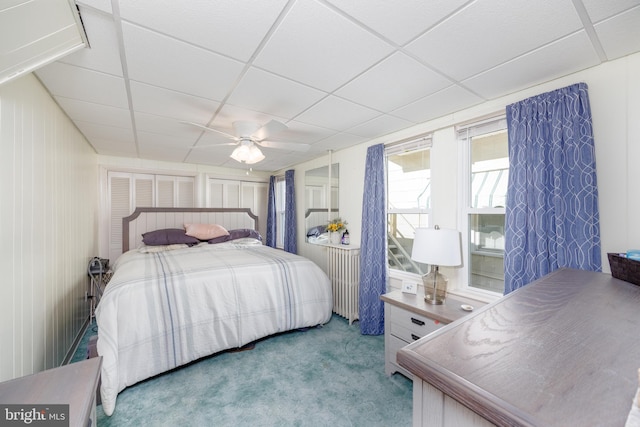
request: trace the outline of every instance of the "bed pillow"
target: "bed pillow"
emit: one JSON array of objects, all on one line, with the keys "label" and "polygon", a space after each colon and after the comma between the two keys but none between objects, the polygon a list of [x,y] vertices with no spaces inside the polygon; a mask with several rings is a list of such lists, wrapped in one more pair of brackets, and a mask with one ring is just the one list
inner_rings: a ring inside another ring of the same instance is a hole
[{"label": "bed pillow", "polygon": [[307,233],[307,237],[317,237],[324,233],[326,230],[326,226],[322,225],[321,225],[310,228]]},{"label": "bed pillow", "polygon": [[251,229],[233,229],[228,231],[228,235],[215,238],[208,240],[208,243],[212,244],[224,242],[244,238],[252,238],[257,240],[262,241],[262,237],[258,231]]},{"label": "bed pillow", "polygon": [[209,244],[213,244],[222,243],[230,240],[230,235],[225,235],[210,239],[208,241]]},{"label": "bed pillow", "polygon": [[141,253],[156,253],[169,251],[178,249],[182,249],[190,247],[189,245],[185,244],[172,244],[168,245],[158,245],[150,246],[144,245],[137,249]]},{"label": "bed pillow", "polygon": [[259,232],[253,229],[235,229],[229,231],[230,236],[230,240],[234,240],[247,237],[256,239],[262,241],[262,237]]},{"label": "bed pillow", "polygon": [[144,244],[150,246],[181,244],[186,244],[190,246],[198,244],[199,240],[194,237],[186,235],[185,230],[183,229],[161,229],[142,234]]},{"label": "bed pillow", "polygon": [[187,235],[194,237],[200,240],[208,240],[229,235],[229,232],[225,228],[220,225],[216,224],[194,224],[186,223],[184,225]]}]

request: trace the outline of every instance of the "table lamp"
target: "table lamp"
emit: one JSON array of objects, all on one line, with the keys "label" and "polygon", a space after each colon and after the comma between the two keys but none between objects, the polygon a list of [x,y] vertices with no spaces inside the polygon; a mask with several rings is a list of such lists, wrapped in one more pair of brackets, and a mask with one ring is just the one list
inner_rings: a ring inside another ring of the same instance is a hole
[{"label": "table lamp", "polygon": [[439,266],[459,266],[461,263],[461,249],[459,232],[454,229],[440,229],[437,225],[433,228],[416,228],[412,251],[411,259],[420,263],[430,264],[431,272],[422,276],[425,292],[425,302],[432,304],[443,304],[446,297],[447,285],[448,280],[443,274],[439,273]]}]

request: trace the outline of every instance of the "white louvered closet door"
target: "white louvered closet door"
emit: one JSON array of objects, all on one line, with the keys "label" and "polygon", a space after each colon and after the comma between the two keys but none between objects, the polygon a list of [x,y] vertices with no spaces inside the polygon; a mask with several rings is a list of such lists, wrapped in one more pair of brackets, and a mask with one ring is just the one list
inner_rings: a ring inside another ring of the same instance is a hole
[{"label": "white louvered closet door", "polygon": [[120,172],[108,171],[109,199],[110,203],[109,212],[109,258],[114,261],[122,252],[122,219],[132,213],[136,207],[193,207],[195,203],[195,177],[173,176]]},{"label": "white louvered closet door", "polygon": [[208,181],[208,207],[235,208],[250,208],[254,214],[258,215],[259,219],[259,231],[265,238],[266,228],[266,223],[268,204],[268,183],[233,180],[216,179],[210,178]]}]

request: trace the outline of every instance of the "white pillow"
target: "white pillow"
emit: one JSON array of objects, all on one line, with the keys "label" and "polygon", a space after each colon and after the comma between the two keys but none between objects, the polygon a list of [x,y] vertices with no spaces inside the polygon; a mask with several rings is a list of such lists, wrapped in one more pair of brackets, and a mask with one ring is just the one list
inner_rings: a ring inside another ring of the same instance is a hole
[{"label": "white pillow", "polygon": [[229,231],[220,225],[216,224],[194,224],[186,223],[184,225],[187,235],[198,238],[200,240],[209,240],[218,237],[225,236],[229,235]]}]

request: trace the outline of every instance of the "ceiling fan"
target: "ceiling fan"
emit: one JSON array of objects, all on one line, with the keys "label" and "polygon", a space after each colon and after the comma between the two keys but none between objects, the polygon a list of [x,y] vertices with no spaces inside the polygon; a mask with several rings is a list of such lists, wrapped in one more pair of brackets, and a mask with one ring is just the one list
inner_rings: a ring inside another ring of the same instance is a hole
[{"label": "ceiling fan", "polygon": [[195,147],[193,148],[208,148],[213,146],[232,145],[238,146],[231,155],[234,160],[249,164],[257,163],[265,158],[258,146],[275,149],[280,149],[294,151],[306,151],[311,147],[307,144],[293,143],[269,140],[268,139],[271,135],[279,133],[287,129],[285,124],[275,120],[272,120],[262,126],[256,122],[246,121],[233,121],[233,125],[235,136],[223,131],[191,122],[184,122],[210,132],[215,132],[235,141],[232,143]]}]

